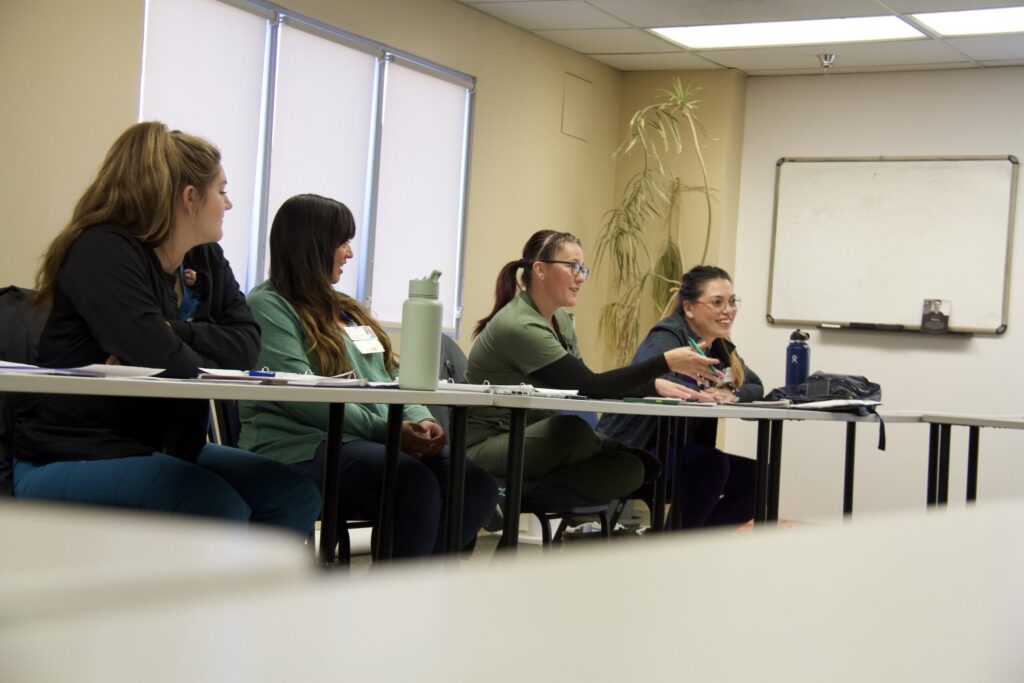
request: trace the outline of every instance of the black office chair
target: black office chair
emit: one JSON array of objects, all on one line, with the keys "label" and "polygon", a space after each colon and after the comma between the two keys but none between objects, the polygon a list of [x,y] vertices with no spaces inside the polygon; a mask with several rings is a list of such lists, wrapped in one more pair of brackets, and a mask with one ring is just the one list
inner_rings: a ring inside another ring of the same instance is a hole
[{"label": "black office chair", "polygon": [[[542,542],[545,547],[560,540],[571,519],[597,517],[601,524],[602,536],[610,536],[610,528],[608,517],[608,503],[588,500],[569,490],[555,487],[543,487],[524,494],[521,505],[521,513],[535,515],[541,523],[542,533]],[[463,382],[467,365],[467,358],[454,339],[443,335],[442,340],[440,379]],[[443,407],[427,406],[433,415],[447,432],[449,421],[449,409]],[[556,532],[552,535],[549,521],[561,517],[561,522]]]},{"label": "black office chair", "polygon": [[[45,309],[36,307],[31,301],[35,291],[14,286],[8,286],[0,290],[0,360],[12,362],[33,364],[37,361],[38,343],[49,312]],[[12,422],[5,395],[0,392],[0,495],[13,495],[13,477],[10,450],[10,433],[8,425]]]},{"label": "black office chair", "polygon": [[[600,523],[600,537],[610,538],[614,525],[609,516],[610,502],[595,501],[588,499],[573,491],[563,488],[546,486],[533,489],[522,495],[521,513],[534,515],[540,522],[542,537],[542,546],[547,548],[553,543],[560,542],[569,525],[582,519],[593,517]],[[581,418],[593,428],[598,420],[596,414],[564,411],[555,414],[571,414]],[[550,524],[555,519],[561,520],[556,530],[552,535]]]},{"label": "black office chair", "polygon": [[[221,445],[237,448],[241,425],[238,402],[234,400],[211,400],[211,422],[209,432],[211,441]],[[337,557],[340,563],[347,564],[351,561],[351,540],[348,532],[353,529],[373,527],[373,522],[369,520],[345,520],[344,524],[339,529],[339,547]],[[307,539],[315,557],[317,557],[314,528]]]}]

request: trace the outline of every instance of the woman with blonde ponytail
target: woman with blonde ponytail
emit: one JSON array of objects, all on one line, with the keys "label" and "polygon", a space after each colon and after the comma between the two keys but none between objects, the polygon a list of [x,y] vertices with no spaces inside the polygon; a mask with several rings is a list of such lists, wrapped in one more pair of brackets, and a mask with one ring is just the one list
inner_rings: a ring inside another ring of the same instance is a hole
[{"label": "woman with blonde ponytail", "polygon": [[[37,280],[38,300],[51,309],[39,345],[38,362],[45,367],[72,367],[101,363],[162,368],[166,377],[194,378],[201,367],[251,369],[259,347],[259,332],[219,245],[224,213],[231,208],[219,152],[211,143],[151,121],[130,126],[113,145],[93,181],[79,200],[69,223],[47,249]],[[273,524],[305,535],[313,527],[320,505],[318,492],[309,482],[278,463],[255,454],[206,443],[208,401],[53,395],[22,395],[15,406],[12,445],[15,495],[20,497],[146,509]]]},{"label": "woman with blonde ponytail", "polygon": [[[262,348],[256,365],[278,371],[334,375],[347,372],[371,381],[391,381],[396,365],[389,337],[370,313],[350,297],[333,289],[353,252],[350,243],[356,232],[352,213],[341,201],[306,193],[286,200],[275,215],[270,234],[270,278],[249,293],[248,300],[262,332]],[[406,405],[403,411],[393,553],[395,557],[423,556],[439,550],[448,465],[444,431],[423,405]],[[321,403],[242,402],[241,445],[285,463],[322,487],[329,406]],[[340,520],[377,518],[384,465],[387,405],[348,403],[345,410],[341,463]],[[497,487],[493,479],[472,463],[466,462],[462,547],[469,545],[496,505]]]},{"label": "woman with blonde ponytail", "polygon": [[[758,400],[764,396],[763,384],[756,374],[745,365],[730,338],[733,323],[741,301],[734,293],[731,278],[725,270],[712,266],[697,266],[688,271],[681,280],[676,311],[653,327],[640,345],[632,361],[634,365],[645,363],[650,358],[677,348],[702,346],[709,357],[719,360],[724,372],[712,382],[699,382],[690,377],[675,373],[664,374],[661,380],[675,383],[685,398],[705,402],[727,403]],[[680,447],[673,457],[684,459],[685,481],[677,482],[676,491],[680,492],[683,507],[682,522],[684,528],[745,523],[753,516],[754,506],[755,467],[753,460],[723,453],[715,448],[717,419],[701,418],[688,420],[691,430],[686,447]],[[601,433],[635,447],[653,450],[656,438],[656,418],[637,415],[609,415],[599,421],[597,428]]]}]

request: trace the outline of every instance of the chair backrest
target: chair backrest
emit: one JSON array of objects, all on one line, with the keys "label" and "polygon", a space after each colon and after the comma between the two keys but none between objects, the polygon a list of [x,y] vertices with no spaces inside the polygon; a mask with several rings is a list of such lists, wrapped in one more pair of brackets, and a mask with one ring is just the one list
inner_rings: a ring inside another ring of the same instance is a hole
[{"label": "chair backrest", "polygon": [[[467,357],[452,337],[442,334],[441,343],[439,379],[460,382],[464,380],[467,364]],[[450,411],[448,407],[440,406],[426,406],[432,415],[447,433],[450,422]]]},{"label": "chair backrest", "polygon": [[[36,307],[30,303],[35,291],[14,286],[8,286],[0,290],[0,360],[22,363],[36,363],[39,340],[49,312],[44,309]],[[9,447],[10,435],[10,417],[7,403],[4,395],[0,393],[0,495],[10,494],[13,487]]]}]

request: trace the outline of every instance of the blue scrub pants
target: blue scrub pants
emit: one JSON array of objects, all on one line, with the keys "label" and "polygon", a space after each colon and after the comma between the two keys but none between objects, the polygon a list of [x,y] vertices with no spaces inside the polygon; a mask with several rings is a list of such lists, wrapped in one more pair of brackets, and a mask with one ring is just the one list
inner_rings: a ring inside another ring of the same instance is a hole
[{"label": "blue scrub pants", "polygon": [[148,455],[85,461],[63,461],[40,465],[16,460],[14,467],[14,494],[20,498],[111,506],[170,512],[279,526],[306,535],[311,531],[320,511],[320,496],[316,487],[306,478],[274,460],[243,450],[207,443],[194,463],[158,452]]}]

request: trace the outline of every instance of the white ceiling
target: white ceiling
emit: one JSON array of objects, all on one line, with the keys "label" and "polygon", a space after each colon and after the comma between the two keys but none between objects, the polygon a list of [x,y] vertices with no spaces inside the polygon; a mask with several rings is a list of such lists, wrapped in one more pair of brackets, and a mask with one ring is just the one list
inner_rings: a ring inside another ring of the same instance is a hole
[{"label": "white ceiling", "polygon": [[[1021,0],[457,0],[465,4],[539,36],[625,71],[729,68],[751,75],[776,75],[822,73],[818,53],[835,53],[837,57],[831,72],[838,73],[1024,65],[1024,33],[943,39],[914,21],[909,15],[916,13],[1024,5]],[[735,49],[689,50],[645,30],[656,27],[890,15],[907,19],[929,36],[911,40]]]}]

